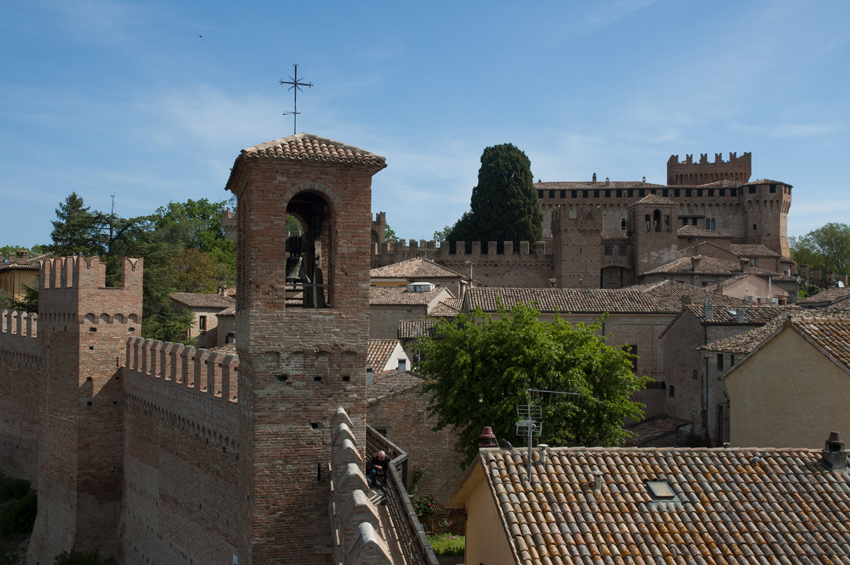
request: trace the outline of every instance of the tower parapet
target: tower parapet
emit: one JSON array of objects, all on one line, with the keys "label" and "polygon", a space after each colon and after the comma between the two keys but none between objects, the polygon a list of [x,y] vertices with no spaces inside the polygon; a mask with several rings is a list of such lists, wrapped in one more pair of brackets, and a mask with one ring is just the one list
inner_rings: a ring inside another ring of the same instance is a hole
[{"label": "tower parapet", "polygon": [[603,227],[601,210],[595,205],[577,205],[575,206],[558,206],[552,210],[551,223],[553,236],[555,283],[557,288],[601,288],[601,240]]},{"label": "tower parapet", "polygon": [[694,162],[692,154],[687,154],[685,160],[680,162],[678,155],[671,155],[667,164],[667,185],[702,185],[727,180],[740,184],[750,180],[752,167],[752,157],[750,152],[745,152],[739,157],[734,153],[730,152],[728,161],[724,161],[721,153],[715,153],[714,163],[708,163],[708,154],[701,154],[698,162]]}]

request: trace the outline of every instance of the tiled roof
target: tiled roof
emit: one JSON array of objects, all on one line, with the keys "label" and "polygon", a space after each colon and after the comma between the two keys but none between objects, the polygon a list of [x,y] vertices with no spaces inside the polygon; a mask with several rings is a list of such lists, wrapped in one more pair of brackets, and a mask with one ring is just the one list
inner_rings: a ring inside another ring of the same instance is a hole
[{"label": "tiled roof", "polygon": [[[524,450],[500,450],[483,449],[474,465],[483,465],[484,479],[496,503],[500,525],[505,529],[516,562],[529,565],[543,563],[571,565],[656,564],[741,565],[745,564],[848,563],[850,559],[850,473],[826,471],[820,464],[821,452],[807,449],[746,448],[742,449],[632,448],[558,448],[547,450],[545,467],[535,463],[528,474]],[[647,482],[658,481],[670,487],[671,500],[652,496]],[[594,490],[594,471],[601,472],[601,488]]]},{"label": "tiled roof", "polygon": [[830,318],[796,319],[791,322],[793,329],[843,367],[846,371],[850,372],[850,319],[843,317],[841,318]]},{"label": "tiled roof", "polygon": [[850,296],[850,287],[844,287],[840,288],[829,288],[819,293],[805,298],[799,301],[799,304],[814,304],[833,303],[840,300],[843,300]]},{"label": "tiled roof", "polygon": [[[722,286],[723,288],[732,283],[750,276],[754,276],[763,279],[769,276],[773,280],[785,280],[787,276],[774,273],[770,273],[769,275],[765,275],[759,272],[751,272],[755,270],[749,266],[749,272],[745,272],[722,280]],[[781,296],[790,296],[788,292],[782,289],[777,286],[773,286],[772,291],[775,297],[778,295]],[[718,291],[718,283],[707,285],[703,288],[713,291]]]},{"label": "tiled roof", "polygon": [[175,292],[170,294],[171,299],[184,305],[191,308],[216,308],[225,309],[235,305],[235,299],[230,297],[216,294]]},{"label": "tiled roof", "polygon": [[220,346],[210,348],[210,351],[213,351],[227,355],[237,355],[236,343],[230,343]]},{"label": "tiled roof", "polygon": [[[762,325],[771,322],[776,316],[785,312],[800,310],[791,306],[756,305],[748,302],[749,306],[745,307],[744,324],[755,324]],[[688,306],[688,310],[692,313],[699,322],[709,324],[723,324],[736,323],[736,308],[727,308],[716,306],[713,308],[711,320],[706,320],[704,312],[704,304],[693,304]]]},{"label": "tiled roof", "polygon": [[660,417],[636,425],[626,430],[634,435],[626,442],[626,446],[640,446],[673,433],[683,426],[692,423],[689,421],[672,417]]},{"label": "tiled roof", "polygon": [[494,312],[498,310],[497,297],[508,309],[519,303],[536,303],[535,308],[544,313],[558,312],[565,313],[577,313],[581,312],[598,313],[610,312],[615,313],[679,313],[682,308],[682,298],[688,295],[693,303],[703,303],[706,297],[718,306],[739,307],[753,306],[746,301],[712,292],[696,287],[672,281],[664,281],[656,283],[619,289],[552,289],[525,289],[490,287],[469,289],[466,293],[463,311],[472,311],[479,307],[485,311]]},{"label": "tiled roof", "polygon": [[544,182],[538,182],[534,183],[535,189],[547,190],[548,189],[593,189],[597,190],[612,189],[665,189],[670,187],[666,185],[647,183],[640,181],[613,181],[607,182],[603,180],[595,183],[588,181]]},{"label": "tiled roof", "polygon": [[437,286],[432,290],[427,292],[421,292],[409,291],[407,286],[370,286],[370,305],[428,305],[442,292],[447,289],[443,287]]},{"label": "tiled roof", "polygon": [[460,298],[446,298],[438,304],[429,312],[429,316],[454,318],[459,314],[464,300]]},{"label": "tiled roof", "polygon": [[231,306],[231,307],[225,309],[218,313],[217,316],[235,316],[236,314],[236,310],[235,306]]},{"label": "tiled roof", "polygon": [[368,403],[385,397],[423,384],[425,380],[411,371],[399,374],[397,371],[388,371],[381,373],[375,373],[373,376],[373,384],[367,388],[366,394]]},{"label": "tiled roof", "polygon": [[731,238],[730,234],[709,230],[690,225],[680,227],[677,231],[678,237],[718,238],[726,239]]},{"label": "tiled roof", "polygon": [[36,255],[21,263],[17,263],[16,257],[10,257],[8,263],[4,262],[0,262],[0,272],[12,270],[40,270],[40,261],[46,259],[52,256],[49,254]]},{"label": "tiled roof", "polygon": [[241,157],[252,157],[309,161],[334,162],[375,165],[382,168],[386,166],[385,158],[361,149],[329,139],[306,133],[301,133],[254,146],[242,150]]},{"label": "tiled roof", "polygon": [[398,339],[403,340],[412,339],[416,339],[420,336],[424,335],[430,337],[435,337],[434,326],[437,320],[431,319],[422,319],[418,320],[400,320],[398,324]]},{"label": "tiled roof", "polygon": [[663,197],[656,194],[648,194],[634,204],[647,204],[670,205],[678,205],[678,203],[672,200]]},{"label": "tiled roof", "polygon": [[382,371],[387,364],[398,342],[397,340],[386,340],[370,339],[368,344],[367,367],[371,367],[378,371]]},{"label": "tiled roof", "polygon": [[[643,275],[664,274],[678,274],[691,273],[730,274],[740,273],[740,265],[705,255],[695,255],[697,256],[680,257],[643,273]],[[698,271],[694,267],[694,260],[699,260]]]},{"label": "tiled roof", "polygon": [[370,274],[370,278],[450,278],[455,279],[459,277],[463,278],[463,275],[425,258],[415,258],[382,267],[371,269]]},{"label": "tiled roof", "polygon": [[795,320],[807,320],[817,318],[850,318],[850,308],[829,307],[817,309],[788,309],[780,313],[763,326],[740,334],[715,341],[697,349],[713,352],[745,355],[751,352],[775,332],[786,321],[788,314]]},{"label": "tiled roof", "polygon": [[730,251],[740,257],[752,258],[759,257],[779,257],[780,255],[761,244],[730,244]]},{"label": "tiled roof", "polygon": [[788,186],[792,186],[785,182],[767,179],[757,179],[759,180],[748,181],[745,185],[768,184],[782,184]]}]

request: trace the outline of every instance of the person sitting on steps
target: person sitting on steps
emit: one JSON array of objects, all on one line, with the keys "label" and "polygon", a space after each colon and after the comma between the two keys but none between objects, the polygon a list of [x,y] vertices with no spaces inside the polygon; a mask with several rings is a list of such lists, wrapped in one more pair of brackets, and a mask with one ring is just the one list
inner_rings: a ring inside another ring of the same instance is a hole
[{"label": "person sitting on steps", "polygon": [[372,488],[377,488],[377,479],[381,477],[382,486],[386,486],[386,478],[390,461],[390,460],[384,451],[380,451],[371,458],[369,465],[370,469],[369,474]]}]

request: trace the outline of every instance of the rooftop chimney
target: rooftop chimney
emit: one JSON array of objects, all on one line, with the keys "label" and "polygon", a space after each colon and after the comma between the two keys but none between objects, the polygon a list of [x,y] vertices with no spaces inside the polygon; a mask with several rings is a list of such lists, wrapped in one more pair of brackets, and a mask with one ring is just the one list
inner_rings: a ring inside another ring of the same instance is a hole
[{"label": "rooftop chimney", "polygon": [[599,469],[594,469],[593,472],[594,479],[593,490],[597,491],[601,490],[602,482],[602,473]]},{"label": "rooftop chimney", "polygon": [[29,252],[25,250],[18,250],[16,253],[16,264],[23,264],[29,262]]},{"label": "rooftop chimney", "polygon": [[699,256],[692,256],[691,259],[693,272],[696,273],[700,272],[699,269],[701,257]]},{"label": "rooftop chimney", "polygon": [[704,305],[704,318],[707,320],[712,320],[713,316],[713,304],[706,298]]},{"label": "rooftop chimney", "polygon": [[481,434],[479,437],[479,447],[484,448],[497,447],[496,438],[492,431],[492,428],[489,426],[484,426]]},{"label": "rooftop chimney", "polygon": [[596,183],[597,179],[597,176],[595,172],[594,171],[592,178],[592,182],[595,183]]},{"label": "rooftop chimney", "polygon": [[685,307],[691,305],[691,296],[689,295],[683,295],[681,298],[683,307]]},{"label": "rooftop chimney", "polygon": [[545,467],[546,463],[546,450],[549,448],[549,444],[538,444],[537,447],[539,450],[539,464]]},{"label": "rooftop chimney", "polygon": [[829,470],[845,469],[847,466],[847,453],[839,432],[832,431],[825,443],[822,453],[822,464]]},{"label": "rooftop chimney", "polygon": [[749,260],[745,258],[741,258],[739,259],[740,263],[740,267],[741,273],[745,273],[748,272],[749,262]]},{"label": "rooftop chimney", "polygon": [[736,310],[736,322],[739,323],[744,323],[745,321],[745,315],[746,309],[744,308],[739,308],[737,309]]}]

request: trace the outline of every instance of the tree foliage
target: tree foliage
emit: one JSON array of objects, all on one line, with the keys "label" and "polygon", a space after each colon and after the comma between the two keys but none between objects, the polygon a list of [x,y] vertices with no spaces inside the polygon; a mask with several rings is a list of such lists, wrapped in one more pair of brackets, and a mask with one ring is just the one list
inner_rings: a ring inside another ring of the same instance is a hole
[{"label": "tree foliage", "polygon": [[389,224],[385,224],[385,229],[384,233],[385,241],[393,241],[398,240],[398,236],[394,230]]},{"label": "tree foliage", "polygon": [[840,274],[847,273],[850,266],[850,226],[842,223],[829,223],[803,236],[789,238],[792,258],[797,262],[798,266],[809,265],[810,269],[820,268],[825,273],[833,271]]},{"label": "tree foliage", "polygon": [[557,316],[550,322],[540,322],[536,308],[520,304],[510,310],[501,307],[496,318],[478,311],[469,316],[461,314],[453,321],[438,321],[435,330],[437,338],[421,337],[418,345],[425,357],[417,370],[431,380],[423,387],[423,393],[433,392],[429,407],[437,419],[434,432],[448,427],[460,433],[456,448],[470,463],[478,452],[478,438],[484,425],[491,425],[496,436],[524,444],[523,439],[516,436],[516,406],[533,402],[527,390],[531,388],[579,393],[580,396],[551,395],[542,402],[544,425],[540,442],[555,446],[583,445],[587,446],[620,444],[630,436],[622,427],[626,418],[641,420],[644,406],[630,400],[631,394],[645,387],[649,379],[632,374],[632,355],[622,349],[605,345],[605,337],[599,337],[600,323],[573,325]]},{"label": "tree foliage", "polygon": [[7,309],[11,309],[13,302],[13,298],[9,293],[4,290],[0,289],[0,310]]},{"label": "tree foliage", "polygon": [[482,154],[477,186],[473,190],[469,209],[451,229],[448,237],[448,241],[496,241],[500,243],[507,241],[537,241],[541,239],[543,218],[537,204],[537,195],[533,185],[530,161],[523,151],[511,144],[503,144],[485,148]]}]

